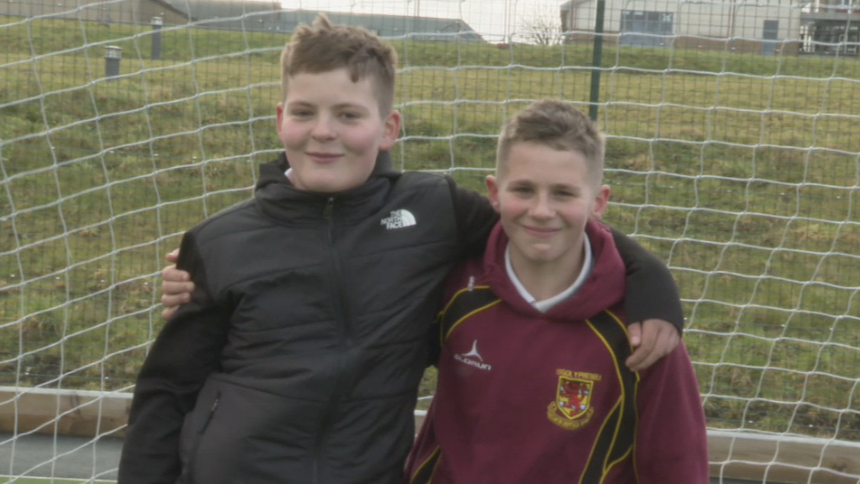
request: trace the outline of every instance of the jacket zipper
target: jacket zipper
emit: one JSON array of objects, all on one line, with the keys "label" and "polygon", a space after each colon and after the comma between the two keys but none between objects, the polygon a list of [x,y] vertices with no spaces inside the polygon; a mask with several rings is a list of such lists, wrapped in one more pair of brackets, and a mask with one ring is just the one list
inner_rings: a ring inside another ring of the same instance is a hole
[{"label": "jacket zipper", "polygon": [[[351,336],[351,320],[348,310],[347,299],[343,282],[340,255],[337,250],[334,230],[335,226],[334,215],[336,197],[328,197],[323,215],[327,222],[327,238],[330,260],[330,266],[335,286],[333,290],[335,309],[334,313],[339,326],[339,346],[344,350],[348,347]],[[343,374],[343,362],[341,358],[343,351],[336,355],[337,360],[336,375],[333,390],[322,416],[314,452],[313,483],[318,484],[320,480],[321,463],[324,446],[341,393]]]},{"label": "jacket zipper", "polygon": [[197,436],[191,453],[189,457],[188,466],[188,483],[194,483],[194,468],[198,455],[200,446],[203,439],[203,435],[211,422],[219,404],[221,395],[219,391],[216,395],[202,427],[197,432]]}]

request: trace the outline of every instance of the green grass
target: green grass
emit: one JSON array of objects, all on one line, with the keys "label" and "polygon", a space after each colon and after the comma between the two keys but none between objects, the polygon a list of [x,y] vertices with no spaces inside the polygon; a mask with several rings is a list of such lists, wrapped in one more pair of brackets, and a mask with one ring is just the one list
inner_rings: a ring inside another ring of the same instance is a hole
[{"label": "green grass", "polygon": [[[845,59],[786,56],[764,58],[753,52],[605,47],[599,122],[607,134],[607,179],[613,190],[607,219],[664,258],[674,270],[689,317],[685,340],[695,361],[711,426],[805,433],[860,441],[860,393],[852,386],[860,366],[860,341],[854,328],[860,315],[860,264],[856,256],[860,233],[856,186],[860,185],[860,149],[856,113],[860,113],[860,62]],[[148,60],[147,27],[0,17],[0,42],[5,50],[0,56],[0,177],[0,382],[66,388],[123,389],[132,383],[148,342],[160,327],[157,275],[165,253],[177,245],[180,232],[218,210],[250,196],[257,163],[272,157],[278,146],[272,115],[279,96],[277,54],[287,37],[278,34],[166,29],[161,60]],[[397,88],[405,128],[392,153],[400,168],[447,170],[462,184],[479,189],[492,164],[496,134],[503,119],[524,104],[510,100],[560,96],[588,108],[591,46],[498,46],[397,41],[402,69]],[[123,46],[122,79],[102,79],[104,48],[107,44]],[[432,390],[434,375],[430,371],[422,391]]]}]

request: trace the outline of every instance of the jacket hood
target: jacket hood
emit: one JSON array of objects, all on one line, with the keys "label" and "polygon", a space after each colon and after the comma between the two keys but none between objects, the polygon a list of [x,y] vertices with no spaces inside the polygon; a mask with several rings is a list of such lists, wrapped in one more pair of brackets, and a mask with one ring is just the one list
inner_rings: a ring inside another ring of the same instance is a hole
[{"label": "jacket hood", "polygon": [[[626,281],[625,266],[617,249],[608,226],[596,221],[590,221],[586,226],[586,232],[592,247],[593,269],[576,294],[551,309],[543,316],[561,321],[582,320],[593,316],[603,310],[615,306],[623,300],[626,290]],[[509,240],[500,223],[498,223],[491,234],[483,260],[485,280],[496,294],[501,297],[516,311],[529,315],[541,314],[531,304],[523,299],[507,274],[505,262],[505,251]]]}]

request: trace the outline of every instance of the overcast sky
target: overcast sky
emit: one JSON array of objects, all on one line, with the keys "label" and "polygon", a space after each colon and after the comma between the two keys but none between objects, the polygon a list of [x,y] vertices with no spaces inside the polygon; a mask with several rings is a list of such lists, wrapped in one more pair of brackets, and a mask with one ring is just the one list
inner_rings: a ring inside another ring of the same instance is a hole
[{"label": "overcast sky", "polygon": [[404,15],[418,15],[428,17],[461,18],[475,30],[484,36],[487,41],[502,41],[506,34],[521,30],[534,15],[558,19],[558,7],[564,0],[280,0],[283,8],[297,8],[315,10]]}]

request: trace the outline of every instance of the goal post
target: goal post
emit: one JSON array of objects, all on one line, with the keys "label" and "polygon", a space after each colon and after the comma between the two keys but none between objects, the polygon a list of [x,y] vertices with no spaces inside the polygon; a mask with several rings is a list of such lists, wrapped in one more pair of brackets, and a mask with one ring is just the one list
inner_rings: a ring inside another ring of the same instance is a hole
[{"label": "goal post", "polygon": [[278,56],[292,29],[324,10],[335,22],[362,25],[387,39],[399,52],[396,106],[403,114],[402,133],[391,151],[397,168],[450,174],[461,184],[483,191],[483,178],[491,172],[497,133],[503,120],[536,98],[562,98],[587,112],[593,107],[607,139],[606,181],[613,188],[606,220],[628,233],[667,262],[678,282],[687,318],[684,339],[695,365],[708,421],[713,476],[773,482],[860,483],[860,205],[860,101],[859,12],[849,5],[778,0],[712,1],[667,0],[605,0],[602,56],[594,56],[597,0],[406,0],[391,2],[364,0],[236,1],[168,0],[0,0],[0,301],[0,432],[15,434],[92,432],[95,438],[119,437],[136,372],[160,326],[160,274],[165,254],[177,246],[183,231],[219,210],[251,196],[258,164],[278,155],[274,108],[280,94]]}]

